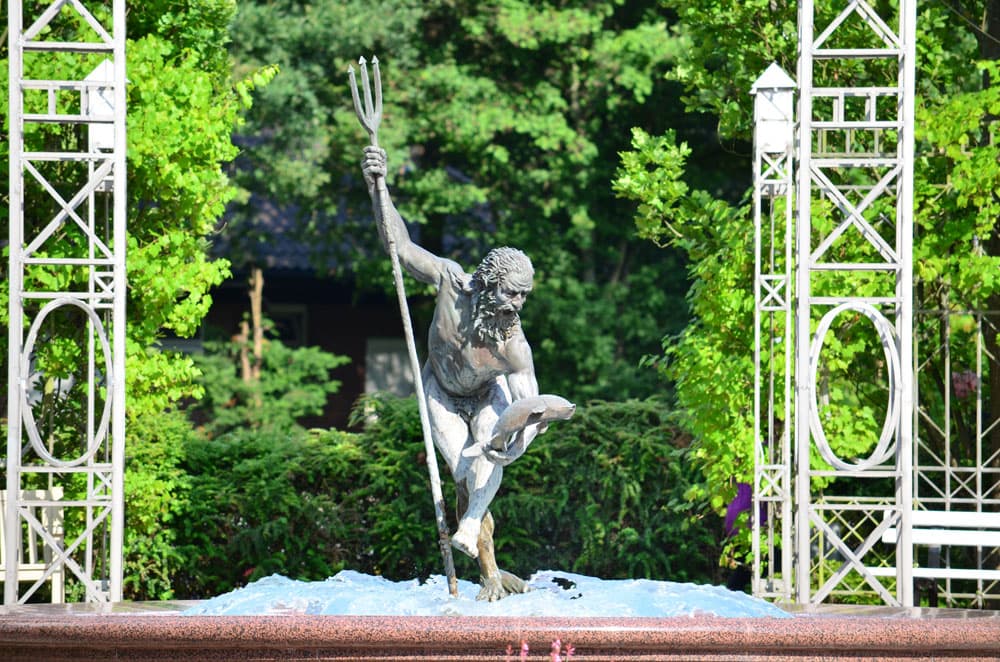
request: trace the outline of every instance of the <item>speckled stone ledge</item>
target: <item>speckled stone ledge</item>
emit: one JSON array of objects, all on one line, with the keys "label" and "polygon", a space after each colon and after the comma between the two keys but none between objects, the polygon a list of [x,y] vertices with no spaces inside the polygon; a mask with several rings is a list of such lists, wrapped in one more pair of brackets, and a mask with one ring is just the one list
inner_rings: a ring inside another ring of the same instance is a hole
[{"label": "speckled stone ledge", "polygon": [[173,610],[153,607],[99,611],[42,605],[0,609],[0,659],[7,660],[332,660],[412,660],[519,659],[520,642],[527,641],[531,660],[548,660],[552,641],[557,638],[575,648],[574,660],[799,660],[1000,659],[1000,615],[996,612],[951,612],[947,610],[812,610],[787,619],[694,617],[686,618],[531,618],[336,616],[180,616]]}]

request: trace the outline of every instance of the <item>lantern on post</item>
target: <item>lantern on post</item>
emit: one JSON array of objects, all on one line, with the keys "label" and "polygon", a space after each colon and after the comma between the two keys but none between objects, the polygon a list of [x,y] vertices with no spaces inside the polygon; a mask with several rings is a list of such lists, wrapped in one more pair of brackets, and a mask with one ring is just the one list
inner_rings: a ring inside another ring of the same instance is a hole
[{"label": "lantern on post", "polygon": [[749,90],[754,97],[753,211],[755,264],[754,363],[754,480],[751,509],[753,568],[752,583],[754,595],[789,601],[793,590],[791,575],[794,532],[790,497],[792,488],[790,437],[786,432],[792,420],[792,389],[790,363],[792,358],[793,194],[793,169],[795,158],[794,94],[797,87],[795,82],[777,63],[772,63]]},{"label": "lantern on post", "polygon": [[[111,153],[115,148],[114,111],[114,91],[113,87],[114,67],[111,60],[105,59],[84,78],[84,86],[81,91],[81,114],[89,120],[87,127],[88,133],[88,151],[92,153],[103,152]],[[97,187],[96,191],[107,193],[113,189],[114,177],[109,173]]]},{"label": "lantern on post", "polygon": [[754,97],[755,141],[757,151],[767,153],[785,153],[792,148],[794,137],[794,92],[796,88],[796,82],[775,62],[770,65],[751,87],[751,93]]}]

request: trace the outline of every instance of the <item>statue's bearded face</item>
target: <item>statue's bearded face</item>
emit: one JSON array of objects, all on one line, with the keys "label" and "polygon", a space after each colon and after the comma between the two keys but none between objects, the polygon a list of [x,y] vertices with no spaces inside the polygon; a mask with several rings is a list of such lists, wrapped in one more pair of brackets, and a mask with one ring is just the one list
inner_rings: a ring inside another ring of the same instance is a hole
[{"label": "statue's bearded face", "polygon": [[513,252],[502,256],[503,262],[501,268],[493,268],[501,265],[487,265],[488,261],[498,259],[491,251],[477,273],[480,277],[477,282],[473,326],[479,341],[493,340],[498,342],[508,338],[511,330],[519,321],[518,314],[532,288],[533,272],[530,262],[524,254],[512,249],[497,249]]}]

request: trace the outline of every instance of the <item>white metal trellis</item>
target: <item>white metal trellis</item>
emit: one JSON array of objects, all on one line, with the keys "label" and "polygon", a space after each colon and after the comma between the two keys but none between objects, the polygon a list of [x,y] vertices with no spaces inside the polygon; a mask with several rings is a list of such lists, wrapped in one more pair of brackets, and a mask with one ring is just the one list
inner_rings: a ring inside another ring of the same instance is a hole
[{"label": "white metal trellis", "polygon": [[[796,251],[795,451],[796,455],[796,592],[798,603],[822,603],[850,573],[855,573],[888,604],[912,605],[910,514],[912,510],[912,219],[913,113],[916,0],[901,0],[894,16],[884,17],[864,0],[832,3],[833,11],[820,20],[811,0],[800,4],[799,49],[798,177]],[[816,402],[816,372],[824,337],[812,331],[818,314],[823,327],[846,309],[861,312],[873,323],[889,359],[888,386],[889,413],[885,422],[883,439],[888,438],[871,457],[851,463],[840,461],[823,442],[817,446],[832,470],[813,470],[809,455],[823,428]],[[851,537],[831,525],[830,508],[817,493],[814,478],[852,478],[859,482],[892,481],[895,496],[883,503],[853,502],[858,511],[884,513],[878,526]],[[869,555],[885,528],[898,523],[900,533],[896,551],[895,596],[885,584]],[[853,291],[840,291],[828,279],[823,290],[818,283],[828,273],[866,272],[871,279],[888,281],[877,296],[859,296]],[[813,530],[820,532],[838,553],[838,566],[831,576],[816,586],[812,580],[825,558],[821,547],[813,554]],[[839,84],[835,76],[823,77],[822,66],[860,65],[869,79],[860,84]],[[834,251],[839,238],[859,234],[868,250],[848,261]],[[821,200],[832,206],[833,229],[821,237],[814,231],[813,210]],[[879,213],[894,215],[879,227],[869,210],[876,210],[876,201],[894,198]],[[838,41],[853,25],[864,37]],[[885,237],[883,231],[895,227],[894,237]]]},{"label": "white metal trellis", "polygon": [[[800,3],[797,134],[794,150],[767,137],[775,128],[757,109],[754,165],[755,275],[755,476],[753,514],[754,594],[813,604],[859,592],[873,594],[889,605],[913,606],[916,601],[914,578],[949,604],[980,604],[999,597],[1000,448],[989,445],[1000,424],[983,403],[999,394],[983,392],[989,377],[1000,370],[1000,359],[985,348],[984,337],[1000,323],[1000,312],[963,310],[946,300],[939,309],[913,311],[912,212],[916,0],[901,0],[887,17],[865,0],[833,0],[819,7],[807,0]],[[885,395],[885,412],[870,423],[882,431],[866,457],[840,458],[824,427],[825,383],[824,345],[850,324],[868,324],[883,348],[876,361],[885,374],[875,380]],[[752,88],[757,102],[793,91],[790,79],[776,75],[774,64]],[[811,454],[820,456],[829,468],[813,469]],[[917,520],[945,529],[914,529]],[[872,286],[867,294],[857,284],[863,276]],[[955,542],[955,557],[939,535]]]},{"label": "white metal trellis", "polygon": [[755,98],[754,181],[753,198],[755,261],[755,319],[754,323],[755,387],[754,407],[755,441],[755,472],[751,517],[754,570],[752,582],[754,593],[759,596],[787,600],[791,597],[792,546],[779,543],[792,537],[791,449],[788,423],[791,410],[791,371],[786,369],[792,358],[792,244],[794,200],[794,81],[774,62],[750,89]]},{"label": "white metal trellis", "polygon": [[[912,604],[909,513],[912,509],[912,196],[915,0],[901,0],[894,16],[884,17],[865,0],[828,2],[818,14],[811,0],[799,4],[798,114],[796,146],[783,159],[795,163],[795,186],[789,185],[779,204],[776,187],[766,187],[768,165],[778,156],[757,144],[755,170],[756,234],[761,237],[762,204],[785,209],[783,232],[763,232],[764,243],[757,241],[756,367],[756,428],[757,452],[755,521],[768,514],[767,536],[760,536],[763,522],[755,522],[755,593],[806,603],[822,602],[836,592],[848,576],[857,577],[889,604]],[[883,344],[887,406],[880,440],[869,457],[845,460],[837,456],[826,439],[819,395],[823,349],[830,329],[847,315],[870,324]],[[882,501],[823,495],[816,485],[829,478],[851,478],[854,486],[871,480],[888,491]],[[890,569],[870,554],[888,527],[898,527],[894,591],[883,582]],[[876,284],[873,294],[864,295],[851,286],[860,276]],[[815,449],[831,467],[815,471],[809,459]],[[839,68],[852,68],[858,79],[829,74]],[[781,283],[783,295],[777,306],[774,283]],[[783,392],[773,385],[786,379]],[[778,346],[784,347],[784,358],[775,353]],[[816,223],[826,213],[827,223]]]},{"label": "white metal trellis", "polygon": [[[7,499],[5,517],[5,605],[26,602],[55,570],[69,571],[83,586],[86,601],[120,601],[122,595],[123,488],[125,411],[126,86],[124,1],[57,0],[37,8],[37,15],[24,16],[20,0],[8,3],[10,148],[8,444],[5,462]],[[86,365],[62,383],[54,398],[79,396],[83,413],[75,438],[68,443],[51,429],[41,429],[36,414],[38,385],[51,377],[36,369],[36,349],[58,340],[46,319],[65,314],[77,315],[86,347]],[[42,579],[22,591],[17,580],[17,548],[25,527],[32,527],[52,550],[52,560]],[[39,504],[81,511],[84,531],[72,539],[55,539],[29,512]],[[65,483],[64,493],[71,493],[70,485],[84,485],[82,497],[45,502],[25,491],[32,487]],[[25,210],[54,208],[53,216],[26,222]],[[73,74],[53,79],[56,61]],[[59,180],[59,172],[77,172],[72,182]],[[42,131],[44,127],[61,127],[62,131]]]}]

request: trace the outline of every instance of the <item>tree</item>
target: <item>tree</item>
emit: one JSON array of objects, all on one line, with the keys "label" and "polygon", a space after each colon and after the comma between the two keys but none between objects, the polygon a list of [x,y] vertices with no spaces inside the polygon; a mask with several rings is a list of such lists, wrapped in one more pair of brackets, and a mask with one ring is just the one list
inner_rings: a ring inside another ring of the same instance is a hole
[{"label": "tree", "polygon": [[[227,26],[236,5],[232,0],[155,0],[130,7],[128,47],[128,220],[127,431],[126,504],[126,588],[135,597],[169,597],[170,532],[166,525],[179,491],[176,447],[190,429],[175,420],[177,403],[202,393],[194,380],[198,372],[188,357],[161,349],[159,342],[167,333],[190,338],[211,303],[208,291],[228,274],[228,262],[209,258],[207,249],[216,221],[236,192],[221,167],[237,154],[230,137],[249,101],[249,91],[273,75],[273,69],[252,73],[239,83],[233,81],[226,52]],[[59,320],[35,358],[50,379],[76,376],[74,389],[85,388],[83,349],[73,320]],[[54,421],[47,430],[57,443],[74,444],[80,437],[79,397],[51,397],[36,408],[36,419]],[[33,76],[58,80],[80,78],[98,64],[100,57],[53,57],[37,64]],[[64,286],[84,273],[67,274],[39,265],[28,272],[27,281]],[[46,139],[71,148],[82,138],[71,129],[57,125],[38,129]],[[39,205],[24,210],[28,237],[52,217],[52,210]],[[79,183],[80,174],[67,168],[50,173],[50,180],[62,184]],[[70,21],[53,25],[68,42],[87,26]],[[4,277],[0,313],[6,324],[8,283]],[[71,236],[57,236],[62,251],[74,251]],[[7,182],[7,158],[1,158],[0,177]],[[26,15],[38,15],[36,3],[26,2]],[[0,76],[7,76],[6,50]],[[3,336],[3,362],[8,357]]]},{"label": "tree", "polygon": [[[346,70],[358,55],[378,54],[386,101],[380,141],[390,155],[390,186],[405,218],[417,228],[421,242],[434,252],[473,267],[490,246],[508,244],[523,248],[536,262],[536,288],[523,320],[532,343],[543,389],[577,398],[645,395],[660,388],[651,372],[636,370],[640,357],[656,350],[663,329],[681,330],[685,320],[681,254],[666,254],[637,239],[622,218],[626,207],[609,190],[617,152],[627,147],[628,127],[637,124],[660,132],[672,121],[694,140],[708,140],[711,134],[697,117],[684,116],[677,101],[678,86],[662,80],[681,44],[670,32],[655,3],[578,0],[571,2],[325,2],[243,2],[233,24],[233,54],[240,67],[279,62],[283,73],[257,98],[241,140],[246,147],[236,177],[253,195],[269,197],[300,216],[302,236],[321,248],[316,259],[324,273],[355,279],[360,288],[386,287],[389,269],[370,222],[370,205],[357,172],[364,136],[351,109]],[[234,235],[251,236],[250,249],[259,241],[251,202],[235,206]],[[717,192],[726,178],[712,172],[703,185]],[[412,308],[416,317],[429,317],[430,307],[419,299]],[[425,292],[411,281],[408,292]],[[341,267],[329,267],[331,254]]]},{"label": "tree", "polygon": [[[222,168],[238,154],[231,135],[241,122],[241,114],[250,104],[250,91],[267,83],[276,72],[272,67],[244,73],[242,80],[233,80],[226,49],[228,24],[236,7],[232,0],[193,0],[185,2],[150,2],[130,11],[129,77],[131,82],[129,102],[129,271],[130,275],[128,385],[130,427],[142,430],[142,419],[157,419],[169,411],[171,417],[181,418],[176,409],[183,400],[202,397],[203,387],[196,382],[200,373],[189,357],[157,348],[165,332],[188,338],[197,331],[212,302],[208,291],[229,274],[228,261],[209,257],[209,241],[227,203],[238,194]],[[132,552],[147,543],[164,556],[156,571],[169,577],[173,557],[169,551],[175,533],[168,524],[179,503],[161,503],[151,516],[131,508],[128,526],[126,573],[142,566],[142,557]],[[152,435],[148,451],[141,436],[129,435],[132,458],[125,482],[133,500],[150,497],[141,492],[141,476],[159,467],[147,459],[164,453],[155,444],[181,446],[190,435],[188,424],[175,423],[175,435]],[[172,593],[167,580],[159,584],[135,584],[136,596],[165,597]],[[164,480],[164,501],[180,496],[180,482]],[[176,474],[176,463],[168,463],[162,469],[168,476]],[[178,447],[168,454],[176,462],[181,458]],[[147,527],[140,517],[150,517]]]},{"label": "tree", "polygon": [[[730,207],[702,192],[689,193],[683,166],[688,150],[671,136],[653,137],[637,132],[631,152],[624,155],[616,186],[620,194],[639,201],[636,223],[643,236],[685,249],[693,284],[688,294],[695,320],[676,341],[665,339],[661,368],[673,380],[688,429],[692,432],[716,509],[720,511],[735,493],[735,483],[752,479],[752,268],[747,206]],[[915,189],[916,244],[914,249],[917,307],[997,308],[1000,294],[1000,238],[996,184],[1000,175],[996,116],[1000,107],[995,86],[999,3],[993,1],[921,5],[918,23],[918,82]],[[747,137],[751,128],[750,85],[771,60],[794,71],[796,31],[794,3],[759,0],[730,7],[708,2],[662,2],[679,16],[677,31],[687,46],[670,76],[686,84],[688,108],[715,112],[725,134]],[[867,406],[861,373],[873,365],[868,358],[880,355],[874,338],[842,338],[827,356],[847,367],[841,382],[849,386],[839,396],[859,407]],[[832,427],[865,426],[865,416],[846,417],[842,414]],[[863,69],[838,71],[842,79],[860,80]],[[996,357],[996,328],[985,337]],[[991,398],[994,418],[1000,417],[1000,397]],[[989,371],[991,382],[997,382],[999,370],[994,365]],[[874,442],[871,429],[854,430]],[[1000,383],[991,383],[990,394],[1000,393]],[[825,223],[821,208],[813,222]],[[1000,436],[994,435],[994,450],[1000,449]]]}]

